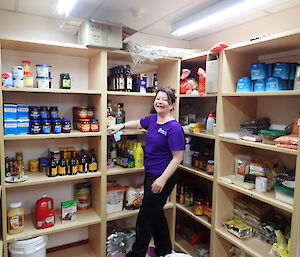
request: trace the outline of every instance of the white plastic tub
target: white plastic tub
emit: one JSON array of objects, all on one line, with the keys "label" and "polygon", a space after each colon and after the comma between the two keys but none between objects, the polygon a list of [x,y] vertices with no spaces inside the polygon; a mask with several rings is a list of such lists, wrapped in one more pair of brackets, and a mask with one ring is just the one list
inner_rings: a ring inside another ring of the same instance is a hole
[{"label": "white plastic tub", "polygon": [[49,76],[50,68],[53,66],[49,65],[39,64],[37,65],[36,66],[37,76],[40,77],[47,77]]},{"label": "white plastic tub", "polygon": [[46,257],[46,252],[47,236],[43,235],[45,236],[40,236],[28,239],[21,240],[15,241],[9,244],[9,249],[11,256],[12,257]]},{"label": "white plastic tub", "polygon": [[49,89],[50,87],[50,82],[52,78],[50,77],[36,77],[37,81],[38,88]]}]

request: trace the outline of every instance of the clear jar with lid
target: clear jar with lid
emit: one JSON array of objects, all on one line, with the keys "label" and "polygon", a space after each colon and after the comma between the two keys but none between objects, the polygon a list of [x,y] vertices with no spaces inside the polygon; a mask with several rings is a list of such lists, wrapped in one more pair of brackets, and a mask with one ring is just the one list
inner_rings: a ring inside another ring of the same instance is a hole
[{"label": "clear jar with lid", "polygon": [[207,163],[207,169],[206,170],[208,175],[213,175],[214,173],[214,160],[208,160]]},{"label": "clear jar with lid", "polygon": [[8,234],[12,234],[10,235],[17,234],[23,232],[24,228],[24,210],[21,202],[12,202],[14,203],[10,203],[10,204],[7,216],[8,226]]},{"label": "clear jar with lid", "polygon": [[98,132],[99,130],[99,123],[97,119],[90,119],[90,131],[93,132]]},{"label": "clear jar with lid", "polygon": [[23,60],[22,63],[22,67],[23,65],[24,72],[31,72],[31,66],[30,68],[31,61],[27,60]]},{"label": "clear jar with lid", "polygon": [[28,72],[26,71],[24,72],[24,76],[23,83],[25,88],[33,88],[33,76],[32,72]]}]

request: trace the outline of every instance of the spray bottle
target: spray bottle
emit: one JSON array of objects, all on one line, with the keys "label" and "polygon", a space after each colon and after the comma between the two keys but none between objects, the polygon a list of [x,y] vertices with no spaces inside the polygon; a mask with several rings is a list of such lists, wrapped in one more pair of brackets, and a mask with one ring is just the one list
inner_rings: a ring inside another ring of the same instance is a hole
[{"label": "spray bottle", "polygon": [[185,140],[186,141],[185,146],[184,156],[183,161],[183,165],[190,166],[191,166],[192,162],[192,151],[190,149],[190,143],[191,139],[190,137],[186,137]]}]

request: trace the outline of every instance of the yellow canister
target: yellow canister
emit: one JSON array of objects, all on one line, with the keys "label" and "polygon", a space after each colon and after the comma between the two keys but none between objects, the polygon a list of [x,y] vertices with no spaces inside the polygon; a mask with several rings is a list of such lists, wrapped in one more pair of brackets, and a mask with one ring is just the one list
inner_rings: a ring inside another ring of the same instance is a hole
[{"label": "yellow canister", "polygon": [[36,159],[31,159],[29,162],[30,170],[31,172],[35,172],[39,171],[39,161]]}]

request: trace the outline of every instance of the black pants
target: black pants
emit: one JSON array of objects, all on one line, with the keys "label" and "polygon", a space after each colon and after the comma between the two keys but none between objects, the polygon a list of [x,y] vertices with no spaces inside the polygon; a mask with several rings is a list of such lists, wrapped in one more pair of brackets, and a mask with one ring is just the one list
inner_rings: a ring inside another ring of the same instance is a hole
[{"label": "black pants", "polygon": [[144,186],[144,196],[142,204],[137,218],[136,227],[136,241],[133,246],[131,251],[125,256],[130,257],[145,257],[151,237],[153,236],[157,256],[163,256],[171,253],[172,249],[168,226],[166,218],[164,214],[163,208],[165,204],[177,181],[177,176],[176,171],[167,181],[161,193],[154,194],[151,190],[151,186],[155,180],[160,176],[156,175],[145,175]]}]

